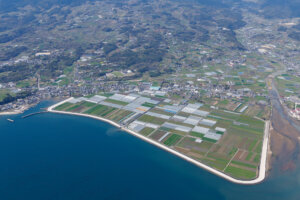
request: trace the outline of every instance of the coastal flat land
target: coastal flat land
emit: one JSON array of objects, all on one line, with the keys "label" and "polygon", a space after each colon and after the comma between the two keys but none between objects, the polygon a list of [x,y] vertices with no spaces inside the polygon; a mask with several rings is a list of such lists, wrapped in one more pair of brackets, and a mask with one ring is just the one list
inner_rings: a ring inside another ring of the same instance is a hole
[{"label": "coastal flat land", "polygon": [[195,102],[186,102],[183,104],[177,104],[170,99],[161,97],[152,97],[142,96],[138,94],[116,94],[107,95],[103,94],[86,97],[74,98],[54,108],[54,110],[75,113],[79,113],[86,114],[107,119],[120,125],[121,126],[170,148],[236,179],[243,180],[253,180],[258,176],[262,150],[265,122],[260,119],[244,115],[242,113],[214,108]]}]

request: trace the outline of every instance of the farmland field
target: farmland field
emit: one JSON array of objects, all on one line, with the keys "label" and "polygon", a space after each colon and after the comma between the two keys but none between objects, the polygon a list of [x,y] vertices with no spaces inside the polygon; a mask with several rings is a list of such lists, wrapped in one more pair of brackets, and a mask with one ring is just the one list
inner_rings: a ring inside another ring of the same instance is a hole
[{"label": "farmland field", "polygon": [[172,146],[178,142],[182,137],[181,136],[176,134],[172,134],[171,136],[167,138],[164,142],[164,144],[168,146]]},{"label": "farmland field", "polygon": [[111,99],[106,99],[105,102],[107,102],[119,105],[124,106],[128,104],[129,103],[117,100]]},{"label": "farmland field", "polygon": [[227,173],[239,178],[244,179],[251,179],[255,178],[256,174],[256,172],[255,171],[251,171],[240,168],[235,167],[231,166],[228,166],[225,171]]},{"label": "farmland field", "polygon": [[86,114],[90,114],[98,116],[103,116],[101,117],[105,116],[115,110],[117,109],[115,108],[114,108],[102,105],[98,105],[90,109],[85,112]]},{"label": "farmland field", "polygon": [[159,118],[148,115],[144,114],[146,115],[144,115],[138,119],[141,121],[150,123],[162,125],[166,120]]},{"label": "farmland field", "polygon": [[55,108],[55,110],[64,110],[72,105],[74,105],[68,102],[65,103],[60,105]]},{"label": "farmland field", "polygon": [[[202,117],[189,113],[185,113],[180,110],[176,113],[171,113],[159,108],[162,104],[156,105],[143,101],[129,105],[135,107],[131,110],[126,110],[129,108],[117,108],[101,104],[97,104],[86,101],[82,101],[74,104],[68,102],[61,105],[55,109],[88,114],[105,118],[127,127],[144,136],[161,143],[168,147],[178,151],[211,167],[227,174],[233,177],[243,179],[252,179],[256,177],[260,162],[262,147],[262,141],[265,122],[259,119],[240,113],[227,110],[212,109],[206,105],[199,107],[198,111],[207,110],[208,116]],[[246,105],[236,102],[232,104],[225,101],[220,104],[230,106],[238,111]],[[125,106],[129,103],[111,99],[105,99],[104,102]],[[156,116],[152,116],[153,113],[170,116],[170,119],[163,119]],[[149,111],[138,110],[143,114],[135,112],[141,106],[149,107]],[[175,118],[171,117],[175,115],[182,116]],[[172,107],[172,104],[162,103],[167,105]],[[172,109],[176,110],[176,106]],[[252,109],[251,106],[248,110]]]},{"label": "farmland field", "polygon": [[117,112],[111,113],[111,114],[108,118],[112,120],[113,121],[118,122],[123,119],[127,117],[129,115],[133,113],[130,111],[119,109],[121,110],[115,111]]},{"label": "farmland field", "polygon": [[145,136],[147,136],[151,134],[155,129],[148,127],[146,127],[140,131],[140,135],[141,134]]}]

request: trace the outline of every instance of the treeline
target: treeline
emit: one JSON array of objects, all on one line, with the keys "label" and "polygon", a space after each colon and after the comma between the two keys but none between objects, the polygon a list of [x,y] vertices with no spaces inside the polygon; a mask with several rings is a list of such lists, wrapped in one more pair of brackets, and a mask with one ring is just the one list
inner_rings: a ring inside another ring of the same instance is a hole
[{"label": "treeline", "polygon": [[[136,30],[129,26],[127,26],[122,28],[122,31],[130,36],[134,36],[138,39],[135,43],[130,45],[128,49],[120,51],[114,51],[119,47],[115,44],[107,44],[103,45],[103,49],[106,55],[107,60],[122,69],[133,69],[140,73],[144,71],[144,70],[149,71],[159,71],[159,64],[163,59],[167,52],[167,45],[165,45],[164,39],[160,33],[153,32],[150,30],[139,30],[141,29]],[[118,45],[123,45],[123,40],[122,43],[118,43]]]},{"label": "treeline", "polygon": [[6,43],[15,39],[16,38],[17,38],[30,31],[32,30],[29,28],[20,28],[16,30],[9,33],[4,34],[0,35],[0,43]]},{"label": "treeline", "polygon": [[35,68],[39,66],[32,66],[25,64],[16,64],[18,65],[9,66],[5,66],[0,69],[0,73],[7,72],[6,75],[4,75],[0,76],[0,82],[4,83],[11,82],[15,82],[26,79],[27,78],[31,76],[32,76],[33,72],[37,70]]},{"label": "treeline", "polygon": [[54,78],[60,75],[61,75],[61,71],[66,67],[71,66],[83,55],[84,51],[84,49],[80,47],[78,47],[73,54],[63,54],[56,57],[53,57],[49,58],[49,63],[45,64],[41,67],[40,74],[45,77],[52,78]]},{"label": "treeline", "polygon": [[[6,66],[0,67],[0,73],[4,73],[0,77],[0,82],[4,83],[11,82],[15,82],[23,80],[33,76],[37,70],[40,70],[40,74],[45,77],[52,78],[60,76],[65,67],[72,66],[74,62],[76,62],[83,54],[85,50],[80,47],[78,47],[72,54],[66,53],[55,57],[53,56],[41,58],[43,59],[43,64],[30,65],[25,63],[21,63],[13,65]],[[28,49],[25,47],[17,47],[13,49],[2,54],[0,52],[0,59],[1,61],[9,59],[18,55]]]},{"label": "treeline", "polygon": [[228,42],[230,46],[228,46],[232,49],[244,51],[246,48],[238,41],[236,37],[236,33],[232,30],[223,30],[221,31],[222,33],[225,38],[226,42]]},{"label": "treeline", "polygon": [[24,92],[20,92],[15,95],[17,96],[12,96],[9,94],[7,94],[5,98],[1,101],[0,100],[0,105],[3,105],[14,101],[18,99],[23,99],[27,97],[32,95],[33,93],[29,91],[22,91]]},{"label": "treeline", "polygon": [[159,49],[147,49],[137,52],[135,52],[131,50],[127,50],[115,53],[108,58],[110,62],[114,63],[118,63],[121,68],[124,69],[128,69],[133,66],[137,66],[138,65],[143,64],[147,65],[159,62],[161,62],[166,52],[165,50]]},{"label": "treeline", "polygon": [[0,53],[0,61],[6,61],[12,58],[14,58],[18,56],[20,54],[28,49],[27,47],[23,46],[19,46],[17,47],[16,47],[12,49],[6,50],[8,51],[3,51],[3,53]]}]

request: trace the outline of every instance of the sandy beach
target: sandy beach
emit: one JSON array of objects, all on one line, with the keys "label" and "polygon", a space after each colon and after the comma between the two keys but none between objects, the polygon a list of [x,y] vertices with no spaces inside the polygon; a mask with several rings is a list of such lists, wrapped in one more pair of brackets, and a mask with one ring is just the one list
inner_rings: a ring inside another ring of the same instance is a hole
[{"label": "sandy beach", "polygon": [[30,107],[31,106],[22,106],[20,109],[16,110],[9,111],[5,112],[0,112],[0,115],[12,115],[21,114],[22,113]]},{"label": "sandy beach", "polygon": [[269,126],[270,122],[266,120],[265,126],[264,137],[262,149],[261,162],[260,160],[259,175],[255,179],[251,180],[242,180],[236,179],[215,169],[204,164],[183,154],[178,152],[159,143],[124,127],[123,127],[118,124],[114,122],[101,117],[94,116],[86,114],[61,111],[54,110],[54,108],[74,98],[72,97],[67,99],[49,107],[48,110],[50,112],[63,114],[67,114],[80,116],[87,117],[103,121],[108,123],[124,131],[141,139],[173,154],[210,172],[231,182],[238,184],[242,184],[247,185],[256,184],[261,182],[265,179],[266,175],[267,157],[269,138]]}]

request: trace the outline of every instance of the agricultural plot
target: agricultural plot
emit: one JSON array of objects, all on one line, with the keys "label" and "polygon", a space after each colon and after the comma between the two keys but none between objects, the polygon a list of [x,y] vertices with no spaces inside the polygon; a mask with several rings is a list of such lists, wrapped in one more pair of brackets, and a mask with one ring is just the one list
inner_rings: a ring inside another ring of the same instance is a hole
[{"label": "agricultural plot", "polygon": [[116,112],[109,114],[111,115],[107,118],[113,121],[118,122],[126,118],[132,114],[133,113],[127,110],[125,110],[119,109],[121,110],[117,110]]},{"label": "agricultural plot", "polygon": [[146,127],[142,129],[139,133],[145,136],[147,136],[151,134],[155,129],[154,128]]},{"label": "agricultural plot", "polygon": [[137,120],[141,121],[155,124],[162,125],[166,120],[161,118],[155,117],[154,117],[146,114],[142,116]]},{"label": "agricultural plot", "polygon": [[[261,151],[262,141],[262,137],[264,129],[264,122],[248,116],[239,113],[222,111],[217,110],[206,117],[205,123],[199,121],[198,127],[199,126],[203,128],[194,129],[199,131],[197,132],[192,130],[187,132],[175,130],[174,127],[164,125],[166,122],[175,125],[180,128],[182,126],[193,128],[193,125],[182,122],[178,119],[189,118],[187,117],[192,116],[185,113],[180,115],[177,113],[174,117],[179,116],[175,122],[173,117],[162,124],[160,129],[149,137],[158,141],[167,133],[169,133],[166,138],[163,139],[163,144],[175,149],[212,167],[229,174],[234,177],[245,179],[255,178],[258,169]],[[206,135],[214,134],[219,135],[221,139],[214,139],[206,137]],[[153,120],[146,117],[148,122],[153,122]],[[166,114],[162,112],[158,112],[161,114]],[[234,170],[236,168],[239,170]]]},{"label": "agricultural plot", "polygon": [[92,115],[104,117],[107,116],[107,115],[117,109],[112,107],[102,105],[98,105],[90,109],[83,113],[87,114],[91,114]]},{"label": "agricultural plot", "polygon": [[178,130],[170,129],[169,132],[177,134],[182,136],[186,136],[188,134],[186,132]]},{"label": "agricultural plot", "polygon": [[98,105],[96,106],[92,108],[91,108],[85,112],[83,113],[88,114],[97,115],[97,114],[99,111],[100,110],[105,106],[102,105]]},{"label": "agricultural plot", "polygon": [[263,113],[264,107],[261,107],[257,105],[253,106],[249,106],[249,107],[245,112],[246,115],[249,116],[253,116],[251,117],[258,116],[262,111]]},{"label": "agricultural plot", "polygon": [[92,107],[96,105],[95,103],[91,103],[91,102],[84,101],[81,105],[81,106],[88,107],[88,108]]},{"label": "agricultural plot", "polygon": [[197,139],[190,137],[185,137],[177,146],[187,149],[197,154],[203,155],[209,151],[209,150],[213,145],[213,143],[205,141],[203,141],[200,143],[196,141]]},{"label": "agricultural plot", "polygon": [[129,104],[126,102],[121,101],[112,99],[110,99],[109,98],[104,101],[106,102],[119,105],[124,106]]},{"label": "agricultural plot", "polygon": [[156,105],[151,103],[145,102],[145,103],[141,105],[143,106],[152,108],[156,106]]},{"label": "agricultural plot", "polygon": [[170,135],[167,139],[166,137],[166,139],[163,143],[168,146],[172,146],[176,144],[182,137],[182,136],[175,134]]},{"label": "agricultural plot", "polygon": [[224,157],[217,154],[207,154],[207,156],[202,160],[207,163],[211,166],[218,170],[223,171],[223,169],[227,166],[230,161],[229,159],[223,158]]},{"label": "agricultural plot", "polygon": [[155,132],[151,134],[150,138],[157,141],[167,133],[166,131],[158,130],[155,131]]},{"label": "agricultural plot", "polygon": [[227,173],[235,177],[242,179],[253,179],[255,178],[257,173],[255,172],[257,171],[253,171],[247,170],[239,167],[231,166],[231,165],[226,168],[225,173]]},{"label": "agricultural plot", "polygon": [[161,109],[160,109],[155,108],[151,110],[152,112],[164,115],[173,116],[174,114],[170,112],[167,112]]},{"label": "agricultural plot", "polygon": [[275,80],[278,87],[279,93],[284,96],[288,96],[290,95],[297,94],[299,91],[300,86],[299,79],[292,78],[292,76],[290,77],[293,79],[289,80],[286,80],[286,78],[278,77]]},{"label": "agricultural plot", "polygon": [[65,103],[60,105],[55,108],[55,110],[63,111],[67,109],[69,107],[73,105],[72,103],[67,102]]},{"label": "agricultural plot", "polygon": [[65,110],[65,111],[72,112],[76,112],[80,113],[83,112],[96,105],[96,104],[90,102],[82,101],[80,102],[79,102],[71,106],[66,109]]},{"label": "agricultural plot", "polygon": [[230,111],[234,111],[239,107],[241,106],[240,102],[232,101],[228,103],[225,107],[225,109],[229,110]]},{"label": "agricultural plot", "polygon": [[[108,96],[92,96],[88,98],[79,98],[63,104],[55,108],[58,110],[83,113],[91,115],[98,116],[108,119],[117,123],[148,138],[197,160],[209,166],[227,174],[235,178],[244,179],[252,179],[256,177],[259,167],[262,148],[262,142],[265,122],[252,116],[257,116],[259,107],[255,106],[248,107],[247,105],[239,102],[229,102],[225,100],[218,103],[228,108],[226,110],[218,109],[213,109],[206,105],[198,103],[192,103],[181,105],[172,105],[169,100],[159,100],[133,94],[126,95],[120,94],[112,94]],[[248,115],[244,115],[250,112],[254,114]]]}]

